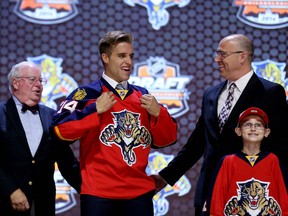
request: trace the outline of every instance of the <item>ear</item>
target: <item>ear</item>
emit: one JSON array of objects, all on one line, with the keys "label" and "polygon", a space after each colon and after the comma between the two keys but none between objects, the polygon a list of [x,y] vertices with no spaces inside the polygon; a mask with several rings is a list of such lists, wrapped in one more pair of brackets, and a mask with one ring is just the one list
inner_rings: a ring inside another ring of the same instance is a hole
[{"label": "ear", "polygon": [[236,132],[237,136],[241,136],[242,135],[240,127],[236,127],[235,130],[235,134]]},{"label": "ear", "polygon": [[266,136],[267,138],[270,133],[272,131],[268,128],[266,128],[264,134],[265,138]]},{"label": "ear", "polygon": [[102,60],[106,65],[109,61],[109,58],[107,54],[106,53],[102,53],[101,56]]},{"label": "ear", "polygon": [[18,87],[19,83],[17,79],[13,79],[12,82],[12,86],[14,89],[18,89]]},{"label": "ear", "polygon": [[243,52],[243,54],[242,52],[240,56],[241,62],[241,63],[245,62],[248,57],[248,53],[247,52]]}]

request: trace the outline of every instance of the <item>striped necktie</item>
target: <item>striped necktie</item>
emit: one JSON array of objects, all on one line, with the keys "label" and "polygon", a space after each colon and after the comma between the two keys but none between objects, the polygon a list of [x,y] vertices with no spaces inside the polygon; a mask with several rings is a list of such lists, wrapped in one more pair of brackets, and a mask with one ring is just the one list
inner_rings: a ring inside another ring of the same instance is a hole
[{"label": "striped necktie", "polygon": [[124,86],[120,83],[119,82],[116,86],[116,89],[119,90],[125,90]]},{"label": "striped necktie", "polygon": [[220,134],[221,133],[229,115],[232,106],[232,102],[234,98],[233,93],[234,95],[234,89],[236,88],[236,84],[235,83],[231,83],[228,89],[228,95],[223,107],[219,115],[218,120],[220,130]]},{"label": "striped necktie", "polygon": [[122,100],[124,99],[128,91],[128,89],[127,91],[121,83],[119,83],[115,86],[117,87],[115,88]]}]

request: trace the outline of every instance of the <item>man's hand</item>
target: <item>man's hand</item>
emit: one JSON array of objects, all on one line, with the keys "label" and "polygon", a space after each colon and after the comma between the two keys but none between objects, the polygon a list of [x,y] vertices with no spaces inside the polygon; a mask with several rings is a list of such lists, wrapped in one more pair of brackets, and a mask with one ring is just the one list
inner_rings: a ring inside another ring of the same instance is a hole
[{"label": "man's hand", "polygon": [[21,211],[27,211],[30,207],[27,199],[24,193],[23,193],[21,189],[17,189],[17,190],[13,192],[10,196],[12,207],[14,210]]},{"label": "man's hand", "polygon": [[157,118],[159,116],[160,112],[160,106],[155,97],[149,94],[145,94],[140,98],[141,106],[141,107],[145,108],[148,112],[148,113]]},{"label": "man's hand", "polygon": [[104,92],[98,99],[97,97],[96,104],[96,109],[98,114],[104,113],[105,112],[111,108],[117,101],[115,99],[115,95],[114,97],[113,92]]},{"label": "man's hand", "polygon": [[154,175],[150,175],[150,178],[151,176],[154,180],[156,186],[155,189],[156,193],[157,193],[163,189],[167,184],[163,178],[158,174]]}]

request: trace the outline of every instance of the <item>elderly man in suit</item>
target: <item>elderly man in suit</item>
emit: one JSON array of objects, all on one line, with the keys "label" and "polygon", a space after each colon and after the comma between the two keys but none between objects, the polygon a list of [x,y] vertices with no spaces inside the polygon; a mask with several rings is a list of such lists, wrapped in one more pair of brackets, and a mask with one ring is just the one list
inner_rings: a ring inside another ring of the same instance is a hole
[{"label": "elderly man in suit", "polygon": [[241,139],[235,134],[234,130],[237,125],[237,120],[240,113],[249,107],[254,106],[258,107],[264,110],[271,120],[268,124],[272,131],[271,135],[261,147],[269,150],[273,152],[279,157],[286,182],[287,188],[288,144],[288,127],[287,120],[288,110],[286,100],[285,90],[281,85],[273,83],[258,77],[253,71],[251,65],[253,54],[253,47],[252,42],[245,36],[240,34],[236,34],[225,37],[221,40],[218,46],[215,57],[215,62],[219,65],[220,75],[227,80],[215,86],[207,89],[203,97],[201,115],[194,130],[186,143],[175,158],[169,163],[167,167],[160,171],[158,175],[153,176],[159,191],[167,184],[172,185],[202,157],[204,157],[197,185],[194,204],[195,208],[195,215],[201,215],[203,210],[205,210],[205,203],[211,178],[215,171],[215,167],[222,156],[233,153],[241,149]]},{"label": "elderly man in suit", "polygon": [[79,163],[69,146],[61,144],[53,138],[49,131],[49,126],[55,111],[43,105],[39,105],[43,89],[43,85],[47,82],[41,76],[41,69],[36,65],[29,62],[21,62],[13,67],[8,76],[9,86],[12,96],[6,103],[0,102],[0,141],[1,145],[0,158],[0,214],[7,216],[55,216],[55,184],[53,176],[54,174],[54,163],[57,162],[60,171],[63,176],[68,182],[72,186],[79,192],[80,190],[81,179]]}]

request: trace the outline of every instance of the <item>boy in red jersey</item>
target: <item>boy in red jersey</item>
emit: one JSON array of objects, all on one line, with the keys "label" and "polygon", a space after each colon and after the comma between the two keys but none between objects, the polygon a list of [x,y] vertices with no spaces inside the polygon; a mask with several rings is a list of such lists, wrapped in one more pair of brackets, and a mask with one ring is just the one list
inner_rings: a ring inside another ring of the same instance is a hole
[{"label": "boy in red jersey", "polygon": [[169,114],[166,108],[159,104],[155,98],[145,88],[127,83],[133,68],[133,58],[134,54],[132,45],[133,39],[132,35],[122,31],[108,32],[99,42],[99,52],[105,69],[100,80],[80,87],[73,91],[61,104],[53,119],[52,127],[57,136],[62,140],[72,141],[80,140],[80,162],[82,179],[81,194],[81,216],[112,216],[117,215],[136,216],[153,216],[153,204],[152,200],[154,193],[155,183],[152,177],[148,176],[145,172],[151,147],[163,147],[175,144],[177,137],[177,123]]},{"label": "boy in red jersey", "polygon": [[236,134],[242,137],[243,141],[243,148],[241,152],[224,157],[219,166],[219,171],[217,175],[213,190],[210,208],[210,215],[216,216],[231,215],[288,215],[288,199],[284,182],[277,157],[272,153],[261,151],[261,143],[263,139],[269,135],[270,131],[268,127],[268,117],[264,111],[256,107],[251,107],[240,114],[238,121],[238,125],[235,129]]}]

